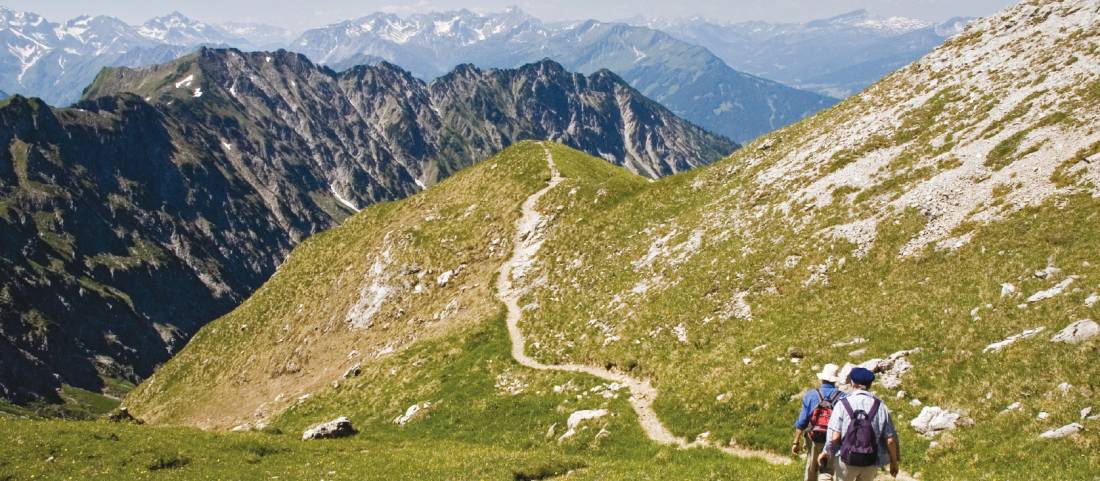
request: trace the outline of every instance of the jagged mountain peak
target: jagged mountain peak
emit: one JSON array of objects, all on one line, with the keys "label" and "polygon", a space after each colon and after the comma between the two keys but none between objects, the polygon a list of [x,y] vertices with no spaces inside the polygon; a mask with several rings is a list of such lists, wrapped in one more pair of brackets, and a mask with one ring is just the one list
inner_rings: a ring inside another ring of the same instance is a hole
[{"label": "jagged mountain peak", "polygon": [[219,43],[228,42],[240,45],[246,43],[241,39],[232,36],[227,32],[218,27],[189,17],[176,10],[166,15],[152,18],[137,28],[139,34],[149,39],[175,45],[191,46],[206,43]]}]

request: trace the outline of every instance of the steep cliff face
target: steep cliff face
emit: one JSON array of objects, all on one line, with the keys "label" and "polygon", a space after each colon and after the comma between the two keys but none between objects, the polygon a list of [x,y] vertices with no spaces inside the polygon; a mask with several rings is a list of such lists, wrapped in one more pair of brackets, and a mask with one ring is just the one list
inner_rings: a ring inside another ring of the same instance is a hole
[{"label": "steep cliff face", "polygon": [[61,383],[98,391],[107,377],[139,381],[180,347],[201,325],[231,309],[268,278],[295,244],[367,205],[408,196],[512,143],[528,138],[555,138],[652,176],[675,172],[719,158],[737,146],[677,118],[606,72],[589,77],[571,74],[549,61],[510,71],[480,71],[467,67],[428,85],[389,63],[357,68],[338,74],[291,53],[244,53],[234,50],[204,49],[171,63],[142,69],[106,69],[85,92],[85,99],[70,109],[54,109],[37,100],[14,97],[0,109],[0,190],[0,268],[4,273],[0,296],[2,330],[0,383],[4,397],[21,401],[52,396]]}]

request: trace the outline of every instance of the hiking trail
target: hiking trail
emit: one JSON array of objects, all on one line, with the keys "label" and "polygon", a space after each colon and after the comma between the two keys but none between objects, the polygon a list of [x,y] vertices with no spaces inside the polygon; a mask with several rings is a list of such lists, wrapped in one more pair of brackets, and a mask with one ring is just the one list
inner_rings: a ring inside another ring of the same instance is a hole
[{"label": "hiking trail", "polygon": [[525,337],[517,325],[523,314],[519,302],[522,291],[513,286],[513,277],[522,279],[535,260],[535,256],[544,241],[544,231],[547,221],[536,208],[538,200],[563,180],[555,165],[549,147],[542,143],[552,177],[546,186],[526,199],[522,206],[522,214],[516,225],[513,254],[500,268],[496,289],[498,298],[508,307],[506,321],[510,339],[512,356],[520,365],[533,369],[588,374],[605,380],[622,384],[628,387],[631,393],[630,402],[646,435],[656,443],[684,449],[688,448],[709,447],[733,456],[747,458],[759,458],[773,464],[791,464],[791,458],[767,451],[731,446],[723,446],[711,441],[689,441],[672,433],[660,420],[652,405],[657,396],[657,391],[648,380],[640,380],[623,373],[602,368],[577,364],[546,365],[528,356],[525,352]]}]

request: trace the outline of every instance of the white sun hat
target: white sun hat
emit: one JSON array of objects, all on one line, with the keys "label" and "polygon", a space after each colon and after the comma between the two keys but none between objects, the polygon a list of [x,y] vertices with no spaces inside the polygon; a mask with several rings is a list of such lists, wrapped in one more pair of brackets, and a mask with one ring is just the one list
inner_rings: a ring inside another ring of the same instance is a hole
[{"label": "white sun hat", "polygon": [[838,365],[829,363],[831,364],[827,364],[823,367],[821,372],[816,374],[817,378],[823,381],[834,383],[840,382],[839,381],[838,373],[840,369]]}]

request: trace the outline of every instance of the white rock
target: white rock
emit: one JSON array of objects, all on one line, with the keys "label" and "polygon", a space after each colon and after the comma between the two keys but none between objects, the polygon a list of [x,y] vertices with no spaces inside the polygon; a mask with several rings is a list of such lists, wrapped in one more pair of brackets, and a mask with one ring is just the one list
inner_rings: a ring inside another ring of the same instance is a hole
[{"label": "white rock", "polygon": [[1084,419],[1088,418],[1092,411],[1092,407],[1085,407],[1087,408],[1083,408],[1080,412],[1080,419]]},{"label": "white rock", "polygon": [[1048,261],[1048,266],[1041,270],[1039,270],[1034,273],[1035,277],[1045,279],[1059,274],[1063,271],[1059,268],[1054,266],[1052,262]]},{"label": "white rock", "polygon": [[1080,423],[1072,423],[1071,424],[1055,429],[1044,432],[1039,437],[1043,439],[1060,439],[1082,431],[1084,428]]},{"label": "white rock", "polygon": [[1057,386],[1058,390],[1062,392],[1063,393],[1067,393],[1071,390],[1073,386],[1071,384],[1063,382]]},{"label": "white rock", "polygon": [[450,281],[454,274],[454,271],[447,271],[440,274],[437,278],[437,283],[440,287],[444,287]]},{"label": "white rock", "polygon": [[396,417],[393,421],[393,423],[401,426],[405,425],[416,417],[420,413],[430,408],[432,404],[429,402],[415,404],[409,407],[404,414]]},{"label": "white rock", "polygon": [[1037,292],[1027,299],[1027,303],[1033,303],[1049,299],[1059,295],[1074,282],[1075,278],[1074,276],[1070,276],[1049,289]]},{"label": "white rock", "polygon": [[1039,412],[1036,418],[1039,420],[1046,420],[1050,418],[1050,413],[1044,411],[1040,411],[1042,412]]},{"label": "white rock", "polygon": [[852,346],[865,343],[867,342],[867,339],[860,337],[856,337],[851,340],[833,343],[831,346],[835,348]]},{"label": "white rock", "polygon": [[1094,293],[1085,299],[1084,303],[1086,307],[1093,307],[1100,303],[1100,294]]},{"label": "white rock", "polygon": [[352,435],[355,431],[350,421],[347,417],[340,417],[336,419],[316,425],[304,431],[302,436],[302,440],[320,439],[329,438],[337,438]]},{"label": "white rock", "polygon": [[839,376],[842,380],[846,380],[852,368],[861,367],[876,372],[876,384],[888,389],[895,389],[901,386],[901,376],[913,368],[913,364],[906,358],[911,354],[919,353],[921,348],[912,349],[896,352],[884,359],[872,359],[856,365],[846,364],[841,370]]},{"label": "white rock", "polygon": [[923,404],[922,403],[919,399],[915,399],[915,398],[911,400],[909,404],[914,407],[919,407]]},{"label": "white rock", "polygon": [[1057,342],[1073,344],[1077,344],[1096,336],[1100,333],[1100,325],[1091,320],[1081,320],[1071,324],[1056,334],[1051,339],[1052,342]]},{"label": "white rock", "polygon": [[576,430],[582,422],[607,416],[608,412],[606,409],[599,409],[597,410],[582,410],[572,413],[567,420],[567,430],[563,435],[558,438],[559,442],[574,436],[577,432]]},{"label": "white rock", "polygon": [[952,412],[939,407],[925,406],[917,417],[909,423],[916,431],[928,437],[931,437],[941,432],[956,429],[961,416],[959,413]]},{"label": "white rock", "polygon": [[1008,413],[1006,412],[1018,411],[1022,409],[1022,403],[1020,402],[1013,402],[1013,403],[1007,406],[1003,412]]},{"label": "white rock", "polygon": [[1011,336],[1001,341],[993,343],[985,347],[982,352],[984,353],[991,352],[998,352],[1019,340],[1028,338],[1036,335],[1043,331],[1046,328],[1042,326],[1026,330],[1019,334]]},{"label": "white rock", "polygon": [[1007,283],[1003,283],[1001,287],[1001,297],[1003,298],[1012,296],[1017,293],[1017,288],[1013,284]]},{"label": "white rock", "polygon": [[358,376],[361,372],[361,363],[357,363],[352,366],[343,374],[343,378],[349,378]]}]

